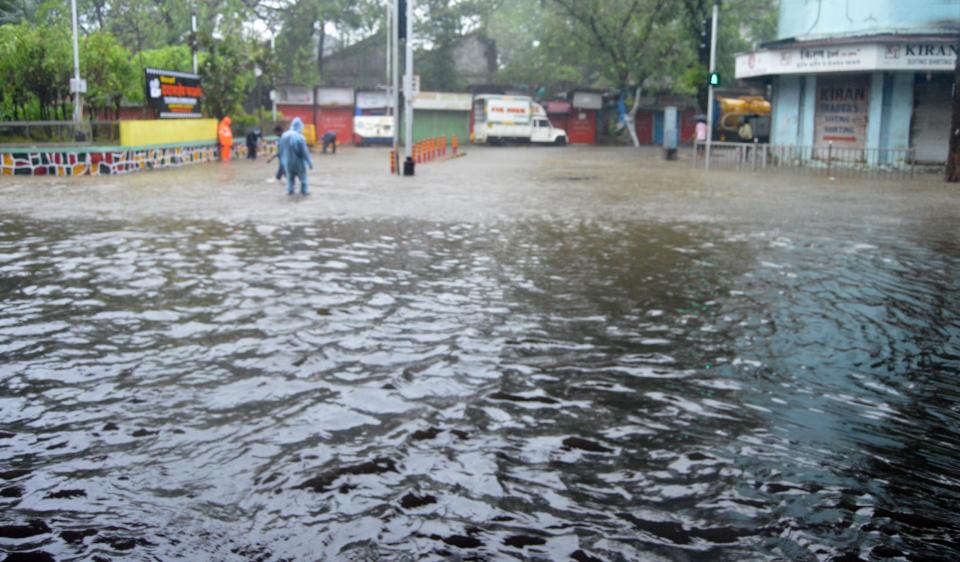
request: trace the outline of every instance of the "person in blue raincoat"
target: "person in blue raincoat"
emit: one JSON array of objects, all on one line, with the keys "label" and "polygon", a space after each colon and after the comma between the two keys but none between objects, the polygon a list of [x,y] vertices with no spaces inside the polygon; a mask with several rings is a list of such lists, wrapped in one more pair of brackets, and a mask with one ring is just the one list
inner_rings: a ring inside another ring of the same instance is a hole
[{"label": "person in blue raincoat", "polygon": [[294,195],[295,181],[299,176],[301,184],[301,194],[305,196],[309,194],[305,165],[308,166],[312,171],[313,167],[305,139],[302,133],[304,126],[301,118],[295,118],[291,124],[290,129],[283,134],[279,142],[279,151],[281,163],[287,176],[287,195]]}]

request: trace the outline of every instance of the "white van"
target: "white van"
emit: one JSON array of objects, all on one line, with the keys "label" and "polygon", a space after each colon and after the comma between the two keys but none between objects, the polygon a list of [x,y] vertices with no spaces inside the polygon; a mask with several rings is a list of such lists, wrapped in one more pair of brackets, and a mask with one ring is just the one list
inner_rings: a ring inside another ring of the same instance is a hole
[{"label": "white van", "polygon": [[360,147],[374,144],[387,145],[392,145],[393,139],[394,116],[354,116],[354,134],[357,138],[357,143]]},{"label": "white van", "polygon": [[479,144],[499,144],[509,142],[522,142],[563,145],[567,144],[568,138],[566,131],[552,127],[543,107],[527,96],[481,95],[474,98],[474,121],[473,142]]}]

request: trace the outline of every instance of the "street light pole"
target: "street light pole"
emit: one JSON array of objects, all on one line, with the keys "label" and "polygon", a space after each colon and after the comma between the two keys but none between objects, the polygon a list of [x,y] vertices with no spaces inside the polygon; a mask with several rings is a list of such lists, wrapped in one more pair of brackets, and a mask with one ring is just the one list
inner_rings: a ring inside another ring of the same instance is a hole
[{"label": "street light pole", "polygon": [[193,70],[194,75],[198,73],[198,63],[197,40],[197,8],[196,4],[193,4],[191,18],[191,30],[192,32],[191,43]]},{"label": "street light pole", "polygon": [[[710,164],[714,126],[714,86],[711,79],[708,91],[708,106],[707,135],[705,155],[705,169],[710,170]],[[720,0],[715,0],[713,7],[711,38],[710,65],[710,74],[712,77],[716,70],[717,32]]]},{"label": "street light pole", "polygon": [[[393,46],[391,54],[392,86],[393,141],[393,153],[395,158],[399,159],[399,143],[400,115],[399,111],[400,89],[399,66],[399,37],[400,33],[399,29],[400,15],[399,17],[400,4],[400,0],[392,0],[393,9],[391,14],[392,28],[392,40]],[[397,162],[396,170],[398,174],[402,174],[402,167],[401,162]]]},{"label": "street light pole", "polygon": [[413,31],[414,11],[414,6],[415,0],[407,0],[406,5],[406,40],[405,67],[406,75],[404,79],[405,123],[405,154],[406,158],[412,158],[413,154],[413,102],[414,94],[413,90],[414,82],[414,62],[413,51],[414,35]]},{"label": "street light pole", "polygon": [[78,36],[78,22],[76,0],[71,0],[73,43],[74,77],[71,85],[71,89],[74,94],[74,105],[73,118],[75,122],[79,123],[83,121],[82,102],[82,90],[84,90],[80,75]]},{"label": "street light pole", "polygon": [[[271,89],[270,96],[272,108],[272,120],[276,126],[277,118],[276,88],[276,78],[275,73],[271,70],[271,82],[273,89]],[[275,35],[272,34],[270,39],[271,59],[272,64],[271,69],[275,69],[276,60],[275,45]]]}]

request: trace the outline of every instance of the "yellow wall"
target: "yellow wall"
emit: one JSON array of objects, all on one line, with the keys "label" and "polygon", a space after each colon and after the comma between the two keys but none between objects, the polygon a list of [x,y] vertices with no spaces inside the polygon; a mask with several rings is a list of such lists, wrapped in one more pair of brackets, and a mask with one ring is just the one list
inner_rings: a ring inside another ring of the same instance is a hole
[{"label": "yellow wall", "polygon": [[217,121],[213,119],[171,119],[169,120],[156,120],[122,121],[120,125],[120,138],[122,146],[143,146],[204,141],[217,142]]}]

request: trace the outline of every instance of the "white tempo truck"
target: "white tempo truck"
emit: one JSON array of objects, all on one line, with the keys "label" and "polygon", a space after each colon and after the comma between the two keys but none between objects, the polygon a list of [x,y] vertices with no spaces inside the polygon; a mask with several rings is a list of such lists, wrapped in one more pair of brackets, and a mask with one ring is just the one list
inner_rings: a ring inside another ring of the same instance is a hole
[{"label": "white tempo truck", "polygon": [[546,113],[541,105],[535,102],[528,96],[478,95],[474,100],[474,119],[473,142],[479,144],[530,143],[564,145],[569,141],[566,131],[552,127]]}]

